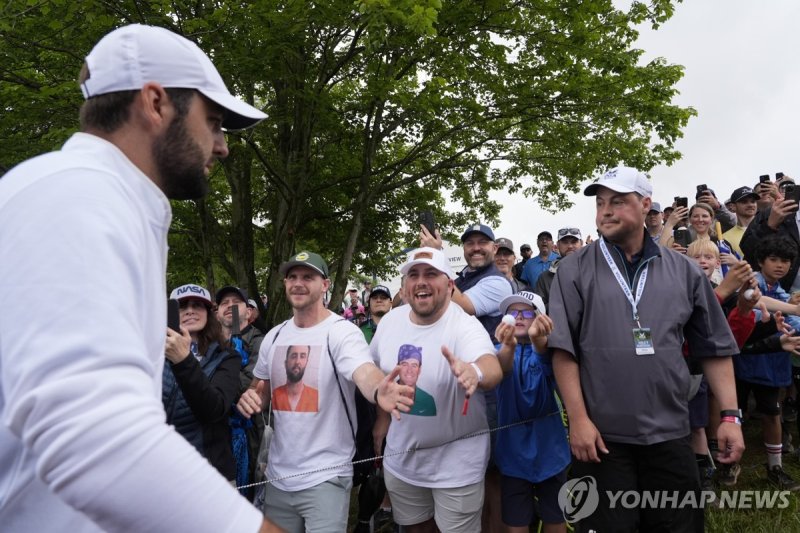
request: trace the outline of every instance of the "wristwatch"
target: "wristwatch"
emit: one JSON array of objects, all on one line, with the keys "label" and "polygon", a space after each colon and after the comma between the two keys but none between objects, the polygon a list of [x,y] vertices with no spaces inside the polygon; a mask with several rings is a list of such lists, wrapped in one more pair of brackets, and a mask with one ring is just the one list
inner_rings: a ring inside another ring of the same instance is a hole
[{"label": "wristwatch", "polygon": [[734,410],[723,410],[720,412],[721,422],[725,422],[734,423],[741,426],[742,420],[742,413],[741,409],[736,409]]}]

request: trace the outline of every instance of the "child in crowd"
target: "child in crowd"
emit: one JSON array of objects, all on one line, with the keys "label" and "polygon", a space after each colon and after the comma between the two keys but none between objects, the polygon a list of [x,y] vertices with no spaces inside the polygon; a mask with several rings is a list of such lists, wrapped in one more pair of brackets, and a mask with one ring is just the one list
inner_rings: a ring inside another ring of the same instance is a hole
[{"label": "child in crowd", "polygon": [[[689,355],[689,364],[692,377],[693,389],[697,391],[689,402],[689,410],[692,448],[695,453],[703,490],[712,490],[715,470],[709,452],[709,439],[714,449],[716,431],[720,422],[718,414],[719,409],[715,400],[709,393],[708,383],[702,375],[702,366]],[[733,266],[719,285],[712,281],[717,298],[721,304],[736,296],[736,305],[728,314],[728,323],[740,348],[755,328],[755,316],[753,309],[760,297],[750,266],[744,260]],[[691,243],[687,250],[687,256],[696,262],[710,282],[720,266],[720,253],[717,244],[708,239],[700,239]],[[733,469],[723,468],[719,480],[725,484],[736,481],[740,469],[737,464]],[[754,292],[747,299],[744,293],[747,288],[753,288]]]},{"label": "child in crowd", "polygon": [[[559,403],[556,398],[555,385],[551,363],[547,350],[547,336],[552,332],[553,322],[545,313],[545,306],[540,296],[526,290],[503,299],[499,306],[501,313],[514,317],[514,325],[501,323],[494,334],[500,343],[498,357],[505,377],[498,387],[498,423],[500,427],[517,423],[498,432],[495,459],[501,475],[502,520],[510,533],[527,533],[537,514],[541,519],[544,533],[566,532],[565,520],[558,503],[558,493],[566,478],[566,470],[570,462],[570,452]],[[530,504],[537,497],[536,509]]]},{"label": "child in crowd", "polygon": [[[786,490],[800,490],[800,484],[790,477],[782,468],[782,459],[781,428],[779,394],[780,388],[789,386],[792,381],[792,369],[790,355],[785,350],[755,355],[747,354],[734,357],[738,399],[741,410],[746,409],[748,397],[752,390],[756,403],[756,410],[762,413],[762,431],[768,459],[767,470],[769,480],[779,487]],[[756,275],[759,288],[764,295],[786,303],[790,297],[778,283],[787,274],[798,253],[797,247],[793,240],[785,236],[777,234],[766,237],[760,242],[756,252],[756,257],[760,270]],[[800,330],[800,319],[795,315],[786,316],[786,322],[791,329]]]}]

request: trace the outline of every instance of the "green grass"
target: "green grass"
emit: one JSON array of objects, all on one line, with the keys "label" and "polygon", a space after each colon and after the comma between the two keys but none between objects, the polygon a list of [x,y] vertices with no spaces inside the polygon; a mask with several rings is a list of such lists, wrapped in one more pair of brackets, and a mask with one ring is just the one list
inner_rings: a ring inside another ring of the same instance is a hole
[{"label": "green grass", "polygon": [[[800,493],[791,493],[788,498],[789,506],[783,509],[706,509],[705,514],[706,532],[714,533],[800,533]],[[779,490],[767,481],[766,467],[766,455],[761,434],[761,423],[757,420],[746,420],[743,429],[747,449],[741,462],[742,471],[735,487],[721,487],[729,491],[774,491]],[[795,480],[800,480],[800,460],[796,454],[784,454],[783,459],[784,468]],[[356,523],[355,514],[356,489],[352,493],[349,529],[351,532]],[[797,423],[792,423],[795,445],[800,447],[800,437],[797,431]],[[392,533],[392,526],[388,525],[379,529],[376,533]],[[538,529],[531,528],[532,533]]]},{"label": "green grass", "polygon": [[[797,492],[789,495],[789,506],[784,509],[706,509],[706,531],[713,533],[745,532],[760,533],[800,533],[800,503]],[[766,471],[766,455],[761,434],[761,423],[757,420],[748,420],[743,426],[745,441],[747,449],[741,462],[742,470],[736,486],[726,490],[757,490],[770,491],[778,489],[768,482]],[[795,454],[784,454],[783,459],[784,468],[795,480],[800,480],[800,462]],[[800,442],[797,432],[797,424],[793,422],[794,442],[797,446]]]}]

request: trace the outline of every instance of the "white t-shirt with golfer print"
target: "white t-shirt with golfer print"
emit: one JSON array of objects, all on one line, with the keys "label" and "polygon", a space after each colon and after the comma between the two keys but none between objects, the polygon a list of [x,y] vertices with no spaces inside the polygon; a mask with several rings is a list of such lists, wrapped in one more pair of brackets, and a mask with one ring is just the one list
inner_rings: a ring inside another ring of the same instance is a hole
[{"label": "white t-shirt with golfer print", "polygon": [[[297,491],[312,487],[337,476],[353,476],[353,470],[351,465],[288,478],[325,467],[349,463],[353,457],[355,449],[348,420],[328,352],[328,345],[334,359],[353,425],[357,423],[354,397],[355,386],[352,380],[353,373],[360,365],[372,363],[364,336],[355,325],[332,313],[329,318],[310,328],[298,328],[292,320],[272,328],[262,344],[254,374],[257,378],[270,381],[274,404],[273,411],[275,432],[271,442],[266,477],[274,480],[274,486],[285,491]],[[288,349],[295,345],[309,346],[309,355],[302,379],[304,386],[316,390],[317,408],[309,407],[308,389],[299,404],[291,402],[294,406],[303,405],[301,412],[278,408],[286,399],[287,372],[285,362]]]},{"label": "white t-shirt with golfer print", "polygon": [[[371,355],[385,373],[391,372],[398,363],[398,355],[403,360],[411,354],[421,360],[416,386],[427,394],[417,393],[415,398],[435,405],[435,415],[426,404],[425,414],[402,414],[400,420],[391,419],[383,463],[386,469],[399,479],[413,485],[432,488],[454,488],[476,483],[483,479],[489,456],[489,433],[458,440],[454,439],[488,430],[484,394],[476,393],[470,398],[467,413],[462,415],[466,392],[458,384],[441,349],[445,344],[456,357],[466,362],[473,362],[485,354],[495,355],[495,349],[481,323],[474,317],[464,312],[457,304],[451,303],[441,318],[433,325],[416,325],[410,321],[410,306],[406,305],[397,308],[384,316],[370,345]],[[397,452],[420,448],[408,453]]]}]

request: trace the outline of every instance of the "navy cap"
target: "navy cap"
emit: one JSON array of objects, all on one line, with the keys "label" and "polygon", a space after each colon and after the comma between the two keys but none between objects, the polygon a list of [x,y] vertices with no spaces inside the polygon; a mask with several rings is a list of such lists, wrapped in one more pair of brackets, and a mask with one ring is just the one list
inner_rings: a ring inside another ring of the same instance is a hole
[{"label": "navy cap", "polygon": [[371,291],[369,297],[370,299],[374,296],[378,294],[383,294],[390,299],[392,298],[390,290],[386,286],[382,285],[376,285]]},{"label": "navy cap", "polygon": [[461,241],[462,243],[471,235],[475,233],[479,233],[487,237],[494,242],[495,238],[493,231],[489,226],[480,223],[476,223],[469,226],[461,236]]}]

